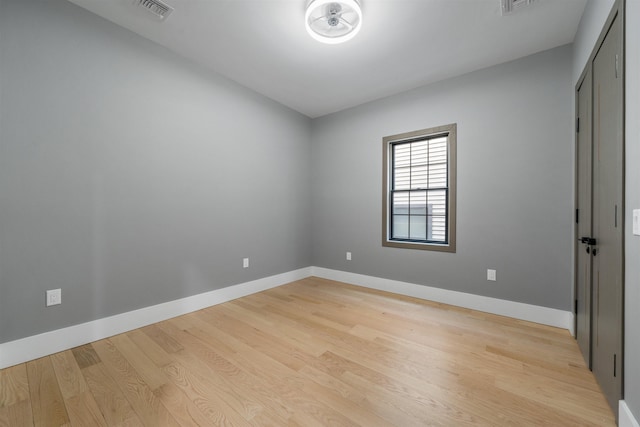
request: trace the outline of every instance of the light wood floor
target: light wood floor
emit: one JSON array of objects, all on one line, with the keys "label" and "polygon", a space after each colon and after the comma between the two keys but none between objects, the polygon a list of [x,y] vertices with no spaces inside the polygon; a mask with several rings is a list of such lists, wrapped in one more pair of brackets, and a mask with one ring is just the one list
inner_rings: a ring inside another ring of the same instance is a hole
[{"label": "light wood floor", "polygon": [[488,314],[365,289],[316,278],[310,278],[0,371],[0,426],[175,426],[251,425],[292,426],[446,426],[485,425],[614,426],[614,418],[591,373],[586,369],[575,341],[567,331]]}]

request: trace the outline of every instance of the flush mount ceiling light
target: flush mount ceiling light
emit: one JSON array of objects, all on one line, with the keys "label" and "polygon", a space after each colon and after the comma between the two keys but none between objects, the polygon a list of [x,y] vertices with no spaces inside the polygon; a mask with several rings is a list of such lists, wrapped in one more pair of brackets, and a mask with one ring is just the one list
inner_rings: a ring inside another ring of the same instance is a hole
[{"label": "flush mount ceiling light", "polygon": [[308,32],[313,38],[323,43],[332,44],[336,44],[344,42],[354,37],[360,30],[362,23],[362,12],[359,4],[357,0],[312,0],[307,7],[305,18],[305,25]]}]

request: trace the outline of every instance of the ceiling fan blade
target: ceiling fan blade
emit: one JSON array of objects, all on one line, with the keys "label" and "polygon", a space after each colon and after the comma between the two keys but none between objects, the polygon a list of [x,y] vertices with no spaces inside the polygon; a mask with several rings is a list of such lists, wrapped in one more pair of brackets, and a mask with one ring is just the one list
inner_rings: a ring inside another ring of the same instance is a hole
[{"label": "ceiling fan blade", "polygon": [[339,21],[340,19],[340,22],[347,26],[350,32],[353,29],[354,25],[353,25],[348,21],[341,16],[340,15]]}]

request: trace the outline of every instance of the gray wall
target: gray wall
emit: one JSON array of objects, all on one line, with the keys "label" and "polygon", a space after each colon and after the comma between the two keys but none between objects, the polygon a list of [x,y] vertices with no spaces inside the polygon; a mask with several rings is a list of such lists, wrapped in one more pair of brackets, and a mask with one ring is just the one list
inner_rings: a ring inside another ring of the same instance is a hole
[{"label": "gray wall", "polygon": [[[573,172],[571,168],[573,136],[571,110],[572,106],[571,47],[565,46],[314,120],[312,124],[312,257],[313,265],[566,310],[571,310],[572,268]],[[457,254],[381,247],[382,136],[448,124],[458,123]],[[497,268],[497,282],[486,282],[486,268]],[[353,251],[353,261],[345,261],[345,251]]]},{"label": "gray wall", "polygon": [[[205,70],[144,39],[63,0],[1,0],[0,19],[0,343],[27,336],[291,270],[310,265],[309,119]],[[45,309],[45,289],[62,288],[63,305]],[[242,257],[251,257],[250,269],[242,269]]]}]

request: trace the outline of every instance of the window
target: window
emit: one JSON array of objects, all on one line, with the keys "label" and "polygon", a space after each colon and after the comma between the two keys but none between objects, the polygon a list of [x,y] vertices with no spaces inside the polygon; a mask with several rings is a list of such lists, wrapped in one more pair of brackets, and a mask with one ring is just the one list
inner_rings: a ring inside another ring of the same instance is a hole
[{"label": "window", "polygon": [[383,139],[383,246],[455,252],[456,198],[455,176],[456,172],[456,123],[445,126],[385,137]]}]

